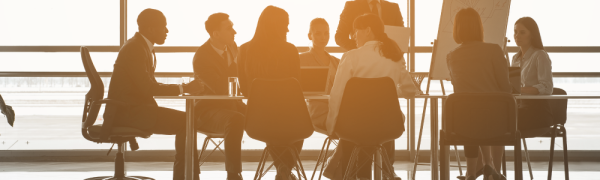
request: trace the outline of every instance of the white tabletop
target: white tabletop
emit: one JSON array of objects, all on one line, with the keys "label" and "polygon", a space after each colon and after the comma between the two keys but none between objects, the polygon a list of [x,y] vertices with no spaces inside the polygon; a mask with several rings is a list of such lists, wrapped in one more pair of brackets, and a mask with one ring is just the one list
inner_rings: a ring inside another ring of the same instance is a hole
[{"label": "white tabletop", "polygon": [[[582,95],[515,95],[515,99],[600,99],[600,96]],[[202,96],[154,96],[155,99],[247,99],[247,97],[241,96],[236,96],[232,97],[227,95],[204,95]],[[447,98],[449,95],[419,95],[414,97],[418,99],[427,98]],[[305,99],[329,99],[329,95],[304,95]]]},{"label": "white tabletop", "polygon": [[[242,96],[238,96],[218,95],[203,95],[201,96],[154,96],[155,99],[220,99],[224,100],[229,99],[249,99],[246,97]],[[305,99],[329,99],[329,95],[307,95],[306,94]]]}]

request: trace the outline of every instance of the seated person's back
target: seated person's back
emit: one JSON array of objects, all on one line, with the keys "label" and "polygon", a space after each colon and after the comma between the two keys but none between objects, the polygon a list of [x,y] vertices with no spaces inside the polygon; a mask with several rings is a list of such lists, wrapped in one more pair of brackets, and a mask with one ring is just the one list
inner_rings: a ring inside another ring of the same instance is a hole
[{"label": "seated person's back", "polygon": [[502,49],[498,45],[476,41],[462,42],[462,44],[447,55],[447,63],[451,77],[451,81],[454,87],[454,92],[504,92],[511,93],[510,85],[508,81],[508,63],[504,57]]}]

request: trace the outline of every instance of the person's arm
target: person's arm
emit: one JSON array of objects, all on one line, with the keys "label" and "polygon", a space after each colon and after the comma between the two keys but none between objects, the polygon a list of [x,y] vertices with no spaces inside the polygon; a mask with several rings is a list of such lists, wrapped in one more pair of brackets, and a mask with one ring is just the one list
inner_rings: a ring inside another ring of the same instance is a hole
[{"label": "person's arm", "polygon": [[132,79],[131,83],[133,83],[135,87],[137,87],[140,92],[149,96],[164,96],[179,95],[180,92],[178,84],[162,84],[157,82],[154,77],[150,77],[145,61],[147,56],[143,53],[144,51],[138,49],[128,48],[119,53],[118,58],[128,58],[127,63],[123,64],[129,75]]},{"label": "person's arm", "polygon": [[414,98],[415,95],[417,95],[417,88],[411,77],[410,73],[408,72],[406,68],[406,64],[404,58],[401,58],[400,62],[398,62],[398,63],[400,67],[400,76],[399,81],[400,79],[400,85],[399,89],[400,89],[402,93],[402,97],[406,98],[407,99]]},{"label": "person's arm", "polygon": [[326,128],[329,134],[333,134],[336,120],[338,115],[341,102],[346,84],[351,77],[352,79],[353,71],[353,58],[356,58],[351,53],[353,52],[349,52],[343,55],[342,60],[338,67],[335,78],[333,87],[330,94],[329,103],[329,112],[326,123]]},{"label": "person's arm", "polygon": [[493,67],[493,71],[495,76],[496,81],[498,84],[499,89],[500,87],[501,92],[511,93],[512,92],[512,88],[510,84],[509,77],[508,66],[507,61],[502,50],[499,45],[494,45],[492,51],[491,55]]},{"label": "person's arm", "polygon": [[219,80],[217,76],[217,65],[213,62],[208,59],[201,57],[205,55],[203,55],[197,52],[194,57],[193,64],[194,76],[196,80],[201,80],[207,87],[207,93],[214,94],[219,94],[219,92],[227,92],[227,89],[223,88],[228,86],[219,85]]},{"label": "person's arm", "polygon": [[298,51],[296,47],[292,44],[290,44],[290,54],[289,54],[292,65],[291,74],[292,72],[291,76],[295,78],[299,82],[301,81],[300,68],[300,59]]},{"label": "person's arm", "polygon": [[533,85],[538,91],[540,95],[550,95],[552,94],[553,84],[552,70],[551,61],[548,55],[545,51],[538,53],[536,57],[534,57],[537,62],[537,76],[539,83],[540,84]]},{"label": "person's arm", "polygon": [[342,13],[341,12],[340,19],[335,36],[336,44],[345,49],[348,50],[356,49],[357,47],[355,40],[354,40],[349,37],[352,33],[353,29],[354,15],[352,12],[351,7],[351,3],[354,3],[349,1],[346,3]]},{"label": "person's arm", "polygon": [[396,20],[396,24],[397,22],[401,27],[405,27],[402,15],[398,4],[396,3],[390,3],[393,4],[394,9],[393,13],[394,11],[394,16]]}]

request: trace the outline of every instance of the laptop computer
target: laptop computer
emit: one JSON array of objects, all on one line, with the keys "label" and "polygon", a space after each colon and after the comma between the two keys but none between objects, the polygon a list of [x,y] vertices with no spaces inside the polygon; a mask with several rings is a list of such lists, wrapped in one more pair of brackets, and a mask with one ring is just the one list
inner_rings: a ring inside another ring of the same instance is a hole
[{"label": "laptop computer", "polygon": [[509,81],[511,85],[512,89],[512,94],[521,94],[521,68],[519,67],[509,67]]},{"label": "laptop computer", "polygon": [[326,86],[329,68],[328,66],[302,66],[300,70],[300,81],[302,89],[304,94],[312,94],[317,95],[322,94],[326,94]]}]

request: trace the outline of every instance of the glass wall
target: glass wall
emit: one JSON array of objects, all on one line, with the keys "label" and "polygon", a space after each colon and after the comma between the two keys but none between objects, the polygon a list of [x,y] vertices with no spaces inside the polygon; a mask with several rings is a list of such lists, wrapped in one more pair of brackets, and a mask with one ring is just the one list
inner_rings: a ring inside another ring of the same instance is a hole
[{"label": "glass wall", "polygon": [[[0,93],[9,105],[14,105],[17,116],[15,127],[9,127],[0,116],[0,149],[106,149],[110,145],[90,143],[81,137],[80,130],[84,96],[90,88],[86,77],[0,77]],[[166,15],[170,32],[164,46],[200,46],[209,38],[203,24],[211,13],[228,12],[237,32],[236,41],[239,46],[252,38],[259,15],[267,5],[275,5],[286,10],[290,17],[288,41],[300,47],[311,46],[307,36],[310,21],[317,17],[325,18],[330,24],[330,40],[328,46],[336,46],[334,37],[345,0],[260,0],[256,1],[238,0],[205,1],[179,0],[165,1],[155,0],[127,0],[127,26],[126,37],[130,38],[137,30],[137,16],[144,8],[160,9]],[[0,28],[0,46],[22,47],[33,46],[105,46],[118,47],[120,35],[120,13],[119,0],[99,1],[55,0],[51,1],[39,0],[13,1],[0,0],[0,23],[6,28]],[[594,9],[600,5],[600,1],[590,0],[563,1],[555,0],[544,1],[542,6],[539,1],[520,1],[514,0],[511,5],[507,35],[512,40],[513,23],[520,17],[531,16],[539,23],[545,46],[600,46],[600,34],[594,32],[600,29],[600,24],[594,22],[594,17],[600,17],[600,12]],[[84,72],[79,53],[70,51],[46,52],[42,50],[35,52],[14,52],[0,51],[0,72]],[[590,128],[599,125],[593,118],[600,116],[600,100],[570,100],[567,128],[569,132],[570,150],[600,150],[599,146],[584,143],[600,138],[600,134]],[[415,46],[430,46],[437,34],[443,0],[421,1],[417,0],[415,6]],[[554,72],[599,72],[600,52],[590,53],[550,53]],[[157,52],[158,63],[157,72],[192,72],[192,59],[195,52]],[[600,78],[556,77],[554,86],[564,88],[569,94],[596,95],[600,93]],[[116,52],[90,52],[98,72],[111,72],[117,55]],[[150,138],[139,140],[141,149],[173,149],[173,136],[154,135]],[[416,72],[428,72],[432,53],[415,53]],[[317,133],[305,141],[305,149],[319,149],[325,136]],[[159,105],[180,110],[184,110],[184,102],[180,100],[158,100]],[[425,117],[422,149],[429,149],[429,115],[427,110]],[[535,139],[528,144],[530,149],[547,149],[549,139]],[[243,149],[262,149],[263,144],[245,136]],[[408,27],[407,0],[391,0],[399,5],[406,25]],[[417,130],[422,116],[423,101],[419,99],[416,103]],[[160,83],[181,83],[181,78],[159,78]],[[397,149],[406,149],[406,134],[396,142]],[[442,94],[439,82],[433,82],[431,88],[432,94]],[[444,82],[448,94],[452,92],[451,82]],[[406,101],[401,99],[401,106],[406,114]],[[107,89],[110,78],[105,76],[104,82]],[[342,52],[332,52],[336,57],[341,57]],[[425,90],[426,80],[421,87]],[[100,116],[97,123],[103,123]],[[509,46],[516,46],[512,41]]]}]

